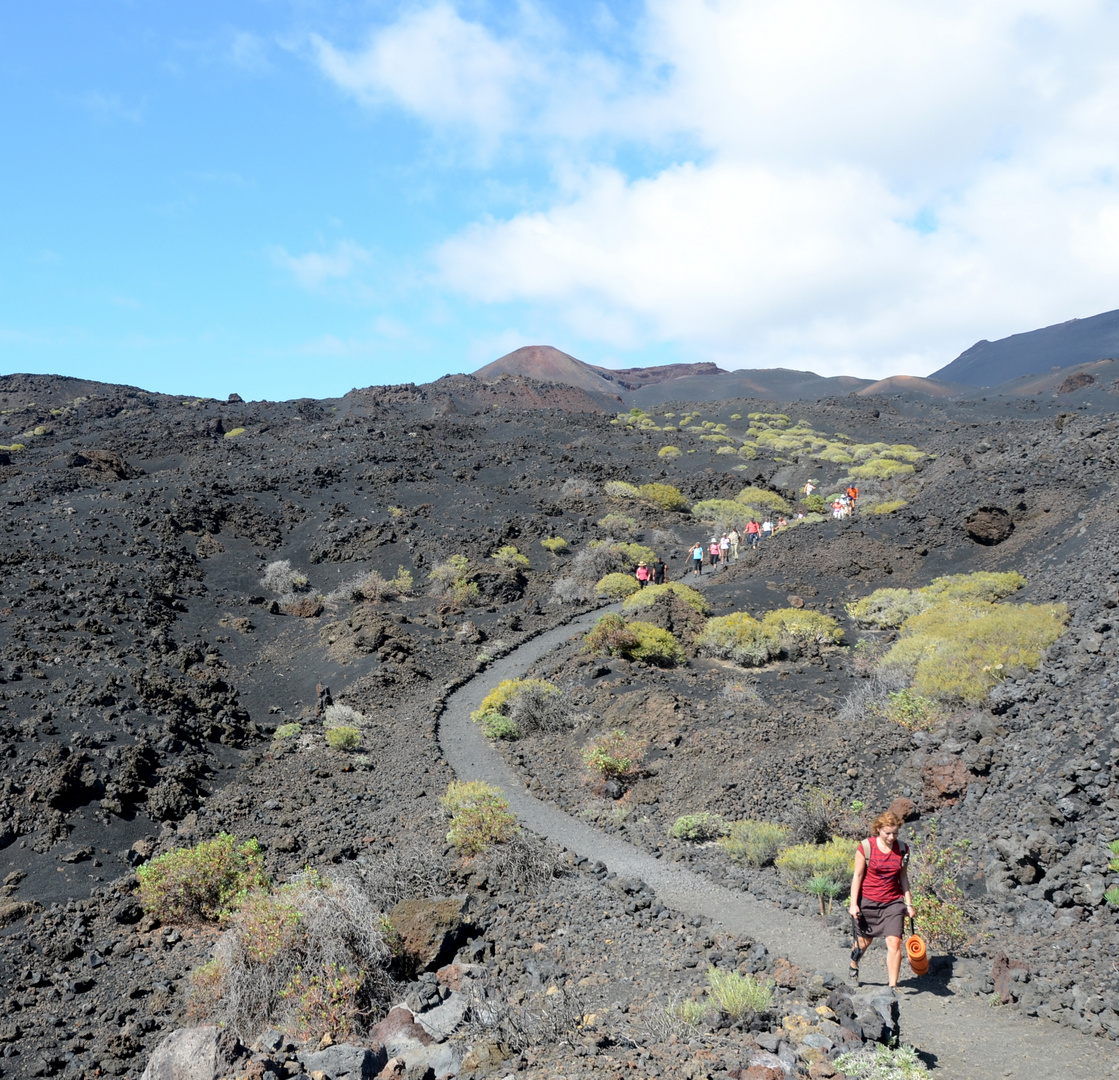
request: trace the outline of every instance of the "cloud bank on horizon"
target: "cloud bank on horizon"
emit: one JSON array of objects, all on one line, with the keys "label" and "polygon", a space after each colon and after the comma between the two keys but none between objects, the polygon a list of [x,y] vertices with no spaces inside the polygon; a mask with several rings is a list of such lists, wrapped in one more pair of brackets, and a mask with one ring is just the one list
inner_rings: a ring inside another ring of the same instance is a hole
[{"label": "cloud bank on horizon", "polygon": [[[240,244],[244,310],[285,307],[264,332],[199,292],[196,321],[147,327],[145,341],[207,341],[224,360],[244,356],[243,379],[270,395],[337,392],[296,382],[311,357],[320,377],[363,384],[468,370],[518,345],[548,341],[589,361],[616,365],[711,359],[726,367],[796,367],[831,374],[927,374],[974,342],[1119,307],[1119,75],[1111,44],[1119,38],[1119,8],[1107,0],[650,0],[490,3],[485,0],[437,0],[331,16],[316,5],[233,7],[222,27],[165,28],[164,69],[173,55],[180,85],[225,67],[229,97],[197,95],[191,106],[219,125],[258,115],[264,97],[287,110],[296,141],[285,148],[286,182],[270,169],[279,147],[253,148],[226,131],[207,162],[178,163],[190,183],[243,202],[256,193],[272,212],[243,214],[215,244]],[[76,85],[66,98],[93,126],[151,127],[164,106],[157,75],[134,86]],[[19,347],[54,334],[75,343],[111,340],[120,323],[68,328],[20,325],[9,310],[0,324],[0,342]],[[152,308],[153,299],[115,279],[102,290],[118,320]],[[188,216],[203,197],[187,193],[160,212]],[[232,26],[269,15],[271,25]],[[39,250],[59,251],[44,235]]]}]

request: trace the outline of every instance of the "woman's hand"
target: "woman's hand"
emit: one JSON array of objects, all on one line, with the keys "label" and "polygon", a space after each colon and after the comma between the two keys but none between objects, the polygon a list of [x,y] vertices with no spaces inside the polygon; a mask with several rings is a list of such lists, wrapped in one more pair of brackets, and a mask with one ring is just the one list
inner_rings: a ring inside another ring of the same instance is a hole
[{"label": "woman's hand", "polygon": [[857,919],[860,913],[860,909],[856,901],[852,901],[849,906],[849,913],[853,918]]},{"label": "woman's hand", "polygon": [[915,914],[916,914],[914,906],[912,904],[908,904],[906,907],[907,916],[911,919],[915,918]]}]

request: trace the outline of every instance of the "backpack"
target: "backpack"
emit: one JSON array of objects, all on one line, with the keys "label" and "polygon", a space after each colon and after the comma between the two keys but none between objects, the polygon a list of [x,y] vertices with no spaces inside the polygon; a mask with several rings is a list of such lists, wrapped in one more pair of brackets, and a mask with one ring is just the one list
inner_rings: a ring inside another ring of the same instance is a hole
[{"label": "backpack", "polygon": [[[902,869],[907,870],[909,862],[910,850],[907,843],[899,840],[898,843],[902,859]],[[863,854],[867,864],[869,867],[871,855],[871,839],[867,838],[860,842],[859,847]]]}]

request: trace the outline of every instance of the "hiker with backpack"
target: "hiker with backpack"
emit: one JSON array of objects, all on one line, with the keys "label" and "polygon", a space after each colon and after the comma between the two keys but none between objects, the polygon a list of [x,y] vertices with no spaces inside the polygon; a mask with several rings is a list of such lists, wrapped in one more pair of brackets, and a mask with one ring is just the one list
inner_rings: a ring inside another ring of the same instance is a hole
[{"label": "hiker with backpack", "polygon": [[855,855],[855,867],[851,883],[849,911],[855,924],[856,938],[851,955],[849,980],[857,986],[859,978],[859,961],[876,937],[885,937],[887,949],[886,962],[889,986],[896,989],[902,960],[902,935],[906,914],[911,920],[915,915],[907,872],[909,846],[897,839],[902,820],[888,809],[872,822],[870,837],[860,842]]}]

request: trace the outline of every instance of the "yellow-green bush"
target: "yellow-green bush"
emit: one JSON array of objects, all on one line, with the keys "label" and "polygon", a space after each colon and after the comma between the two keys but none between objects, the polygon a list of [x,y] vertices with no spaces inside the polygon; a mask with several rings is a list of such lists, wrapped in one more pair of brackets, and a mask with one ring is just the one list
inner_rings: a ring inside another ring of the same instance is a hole
[{"label": "yellow-green bush", "polygon": [[888,500],[871,505],[866,508],[867,512],[878,515],[883,515],[895,512],[908,506],[907,500],[899,499]]},{"label": "yellow-green bush", "polygon": [[786,845],[791,834],[791,829],[785,825],[749,819],[730,823],[728,834],[718,841],[732,859],[743,862],[752,867],[759,868],[772,865],[782,847]]},{"label": "yellow-green bush", "polygon": [[246,429],[243,427],[235,427],[224,434],[224,438],[228,439],[232,439],[244,434]]},{"label": "yellow-green bush", "polygon": [[834,618],[811,610],[792,608],[772,610],[764,615],[762,621],[763,628],[772,632],[782,639],[788,639],[802,645],[811,643],[820,644],[837,644],[843,640],[843,630]]},{"label": "yellow-green bush", "polygon": [[734,444],[737,440],[729,436],[719,433],[711,433],[699,436],[701,441],[716,443],[727,443]]},{"label": "yellow-green bush", "polygon": [[733,455],[737,453],[736,448],[733,446],[722,445],[717,448],[716,454],[721,455]]},{"label": "yellow-green bush", "polygon": [[604,780],[615,779],[623,780],[631,778],[639,769],[648,749],[646,740],[618,729],[594,738],[582,751],[585,762],[592,773]]},{"label": "yellow-green bush", "polygon": [[529,559],[519,551],[515,545],[503,545],[498,551],[492,554],[491,558],[507,569],[516,570],[528,569],[530,563]]},{"label": "yellow-green bush", "polygon": [[1005,598],[1027,585],[1026,579],[1016,571],[1002,572],[979,571],[967,574],[948,575],[936,578],[918,591],[936,600],[947,599],[992,603]]},{"label": "yellow-green bush", "polygon": [[884,588],[876,590],[867,596],[846,605],[847,614],[859,625],[888,629],[900,627],[907,619],[926,610],[932,603],[931,598],[917,590],[898,588]]},{"label": "yellow-green bush", "polygon": [[735,497],[735,501],[752,507],[763,507],[771,511],[779,513],[791,513],[791,507],[787,500],[778,493],[765,489],[752,486],[748,486],[740,491]]},{"label": "yellow-green bush", "polygon": [[496,787],[480,781],[451,781],[440,803],[452,820],[446,838],[464,858],[475,856],[496,844],[510,841],[521,831],[515,817],[509,810],[508,802]]},{"label": "yellow-green bush", "polygon": [[707,973],[711,994],[720,1009],[736,1022],[766,1011],[772,1007],[775,981],[712,966]]},{"label": "yellow-green bush", "polygon": [[808,885],[814,878],[825,877],[840,886],[850,882],[854,868],[854,859],[857,841],[835,836],[826,844],[797,844],[784,849],[776,856],[775,864],[790,886],[799,891],[806,891]]},{"label": "yellow-green bush", "polygon": [[641,485],[638,490],[642,499],[666,511],[686,511],[688,507],[688,502],[681,492],[674,486],[656,482]]},{"label": "yellow-green bush", "polygon": [[302,726],[298,723],[290,722],[278,726],[273,735],[274,740],[282,740],[299,736],[302,732]]},{"label": "yellow-green bush", "polygon": [[541,539],[540,545],[554,555],[559,555],[565,552],[569,546],[568,542],[563,537],[550,537]]},{"label": "yellow-green bush", "polygon": [[180,848],[158,856],[137,870],[140,900],[145,911],[168,923],[216,920],[237,906],[251,890],[268,887],[269,882],[263,871],[263,855],[255,838],[239,844],[234,835],[223,832],[211,840],[202,842],[191,848]]},{"label": "yellow-green bush", "polygon": [[678,582],[670,582],[659,585],[649,585],[630,594],[623,605],[623,611],[629,613],[650,608],[662,597],[671,594],[677,597],[701,615],[707,615],[710,609],[706,599],[698,590]]},{"label": "yellow-green bush", "polygon": [[672,445],[667,445],[660,448],[658,452],[658,457],[667,460],[671,460],[679,457],[683,454],[679,447]]},{"label": "yellow-green bush", "polygon": [[599,527],[605,529],[613,536],[623,536],[632,534],[637,529],[637,521],[633,517],[615,512],[611,512],[596,522]]},{"label": "yellow-green bush", "polygon": [[336,750],[347,751],[356,749],[360,744],[360,732],[356,727],[345,725],[340,725],[329,729],[325,733],[325,738],[329,747]]},{"label": "yellow-green bush", "polygon": [[627,628],[637,637],[636,645],[626,654],[630,659],[661,667],[670,667],[684,662],[686,658],[683,650],[676,638],[671,632],[641,621],[632,621],[627,624]]},{"label": "yellow-green bush", "polygon": [[857,480],[864,480],[873,479],[887,481],[910,475],[915,472],[915,467],[911,464],[900,462],[890,458],[870,458],[864,464],[852,466],[848,473],[850,477]]},{"label": "yellow-green bush", "polygon": [[765,664],[779,653],[781,646],[779,635],[745,612],[738,612],[709,619],[696,642],[700,650],[707,655],[723,659],[730,659],[743,666],[759,666]]},{"label": "yellow-green bush", "polygon": [[639,497],[639,491],[636,485],[622,481],[612,480],[605,483],[603,488],[604,492],[608,497],[632,499]]},{"label": "yellow-green bush", "polygon": [[473,720],[478,721],[487,713],[496,713],[506,716],[516,700],[525,692],[538,691],[548,696],[560,693],[558,687],[546,680],[527,678],[504,679],[483,698],[479,708],[471,714]]},{"label": "yellow-green bush", "polygon": [[1042,653],[1062,634],[1069,615],[1064,605],[1004,604],[980,604],[952,600],[944,601],[904,622],[899,640],[882,661],[884,666],[912,670],[913,685],[919,694],[937,700],[980,703],[992,687],[1003,678],[1009,668],[1022,667],[1032,671],[1039,665]]},{"label": "yellow-green bush", "polygon": [[640,590],[640,584],[633,575],[622,573],[612,573],[606,575],[597,582],[595,592],[615,599],[619,599],[632,596]]},{"label": "yellow-green bush", "polygon": [[611,548],[625,560],[630,569],[636,569],[639,563],[643,561],[651,565],[656,558],[656,552],[651,548],[635,542],[610,543]]},{"label": "yellow-green bush", "polygon": [[692,506],[692,515],[703,521],[728,528],[732,527],[741,531],[750,519],[762,516],[755,508],[733,500],[723,499],[710,499],[697,502]]},{"label": "yellow-green bush", "polygon": [[716,839],[726,833],[726,825],[721,816],[709,811],[704,811],[682,815],[668,828],[668,835],[674,839],[695,842],[704,842]]},{"label": "yellow-green bush", "polygon": [[737,455],[746,460],[752,460],[757,458],[758,454],[758,448],[755,442],[745,442],[738,448]]}]

